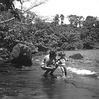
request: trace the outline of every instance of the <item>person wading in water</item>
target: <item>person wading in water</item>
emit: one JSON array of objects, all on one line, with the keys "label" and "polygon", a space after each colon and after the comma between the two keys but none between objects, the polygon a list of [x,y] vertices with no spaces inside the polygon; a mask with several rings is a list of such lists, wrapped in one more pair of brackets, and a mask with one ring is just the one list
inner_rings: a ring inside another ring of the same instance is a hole
[{"label": "person wading in water", "polygon": [[61,67],[62,72],[62,76],[64,73],[64,76],[67,76],[67,71],[65,65],[66,67],[66,63],[67,59],[65,58],[65,54],[63,52],[59,52],[61,53],[58,53],[58,58],[56,64]]},{"label": "person wading in water", "polygon": [[49,74],[54,77],[55,77],[53,74],[55,70],[56,70],[59,66],[62,71],[62,76],[66,77],[67,75],[67,71],[65,67],[66,63],[65,54],[61,52],[58,54],[58,58],[56,52],[57,51],[51,51],[49,52],[48,52],[46,56],[44,58],[43,62],[43,66],[41,67],[43,70],[47,70],[46,71],[44,74],[45,77]]},{"label": "person wading in water", "polygon": [[[47,67],[49,67],[49,69],[46,69],[46,73],[45,71],[44,76],[47,76],[49,74],[52,76],[54,76],[53,73],[56,69],[57,68],[56,63],[56,54],[57,56],[56,51],[52,50],[47,53],[49,54],[45,56],[43,62],[46,66]],[[52,68],[52,69],[51,70],[51,68]]]}]

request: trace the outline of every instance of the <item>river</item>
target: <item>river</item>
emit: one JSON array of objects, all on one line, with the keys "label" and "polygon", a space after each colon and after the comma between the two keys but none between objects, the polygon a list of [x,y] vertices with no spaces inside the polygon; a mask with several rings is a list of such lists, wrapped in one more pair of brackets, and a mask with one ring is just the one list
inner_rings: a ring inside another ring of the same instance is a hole
[{"label": "river", "polygon": [[93,60],[81,61],[68,61],[67,64],[67,74],[68,72],[67,78],[62,77],[60,69],[57,69],[55,72],[55,76],[56,74],[57,78],[47,77],[48,78],[43,77],[43,75],[44,71],[41,69],[39,63],[41,62],[41,58],[43,57],[38,57],[33,60],[34,62],[32,67],[31,68],[22,70],[18,69],[17,70],[15,69],[12,71],[8,73],[4,72],[0,73],[0,99],[99,99],[99,79],[98,75],[99,69],[98,61]]}]

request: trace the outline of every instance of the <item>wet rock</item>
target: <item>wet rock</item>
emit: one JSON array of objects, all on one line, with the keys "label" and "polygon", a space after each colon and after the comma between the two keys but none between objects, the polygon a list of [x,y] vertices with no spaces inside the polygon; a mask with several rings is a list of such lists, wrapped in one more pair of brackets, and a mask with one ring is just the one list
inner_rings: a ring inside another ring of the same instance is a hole
[{"label": "wet rock", "polygon": [[30,47],[24,44],[18,43],[18,44],[14,46],[12,51],[10,55],[11,64],[12,63],[17,65],[15,67],[21,68],[23,66],[21,65],[27,66],[31,66],[32,64],[32,53]]},{"label": "wet rock", "polygon": [[76,59],[83,59],[84,57],[79,53],[69,56],[69,58]]}]

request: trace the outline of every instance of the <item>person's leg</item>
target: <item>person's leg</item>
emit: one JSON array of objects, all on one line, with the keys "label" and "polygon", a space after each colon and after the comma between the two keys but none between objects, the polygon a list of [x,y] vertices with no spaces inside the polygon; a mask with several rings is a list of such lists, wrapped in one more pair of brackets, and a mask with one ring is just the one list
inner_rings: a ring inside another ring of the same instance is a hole
[{"label": "person's leg", "polygon": [[67,69],[64,67],[63,66],[64,70],[65,76],[67,76]]},{"label": "person's leg", "polygon": [[51,70],[50,75],[54,76],[53,75],[53,74],[56,69],[52,69],[54,70]]},{"label": "person's leg", "polygon": [[67,76],[67,71],[65,67],[61,67],[62,75],[63,76]]},{"label": "person's leg", "polygon": [[47,76],[50,71],[51,70],[46,70],[46,72],[44,74],[45,78]]},{"label": "person's leg", "polygon": [[57,69],[58,65],[56,65],[56,68],[52,70],[51,69],[50,75],[54,76],[53,75],[54,71]]}]

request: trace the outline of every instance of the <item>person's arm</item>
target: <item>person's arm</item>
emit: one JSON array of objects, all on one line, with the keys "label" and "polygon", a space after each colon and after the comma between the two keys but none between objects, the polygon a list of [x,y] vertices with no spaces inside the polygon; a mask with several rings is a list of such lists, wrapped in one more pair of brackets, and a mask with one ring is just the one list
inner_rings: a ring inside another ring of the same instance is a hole
[{"label": "person's arm", "polygon": [[45,64],[46,63],[46,59],[44,57],[43,63]]},{"label": "person's arm", "polygon": [[67,61],[65,57],[64,56],[65,63]]},{"label": "person's arm", "polygon": [[41,67],[45,67],[46,65],[46,59],[44,58],[41,63]]}]

